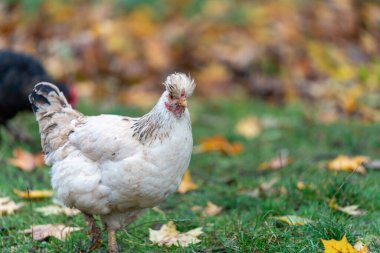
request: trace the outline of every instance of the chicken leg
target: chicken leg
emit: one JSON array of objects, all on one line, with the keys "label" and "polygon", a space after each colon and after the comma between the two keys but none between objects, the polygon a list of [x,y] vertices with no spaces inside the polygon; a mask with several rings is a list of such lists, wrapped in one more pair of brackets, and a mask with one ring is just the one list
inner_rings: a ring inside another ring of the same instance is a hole
[{"label": "chicken leg", "polygon": [[114,229],[112,229],[108,228],[108,243],[109,253],[118,253],[118,247],[116,239],[116,233]]},{"label": "chicken leg", "polygon": [[98,248],[102,243],[102,236],[101,231],[97,225],[96,222],[95,218],[91,215],[87,214],[83,214],[85,215],[86,222],[90,229],[88,233],[90,234],[92,238],[90,248],[89,246],[89,250],[90,252]]}]

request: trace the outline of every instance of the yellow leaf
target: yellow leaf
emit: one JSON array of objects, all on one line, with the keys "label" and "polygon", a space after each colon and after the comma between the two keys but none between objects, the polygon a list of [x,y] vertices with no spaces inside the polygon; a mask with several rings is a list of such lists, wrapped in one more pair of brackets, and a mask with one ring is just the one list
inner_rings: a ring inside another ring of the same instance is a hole
[{"label": "yellow leaf", "polygon": [[33,239],[36,240],[42,240],[48,237],[55,237],[60,240],[63,241],[66,239],[69,234],[75,231],[81,230],[81,228],[77,227],[68,227],[62,224],[48,224],[44,225],[32,225],[30,229],[26,229],[19,232],[23,233],[32,234]]},{"label": "yellow leaf", "polygon": [[286,216],[272,217],[276,220],[278,220],[286,223],[292,226],[302,226],[309,223],[312,223],[313,221],[309,219],[293,215],[284,215]]},{"label": "yellow leaf", "polygon": [[245,118],[244,118],[239,121],[235,127],[235,132],[249,139],[253,138],[259,135],[262,130],[262,127],[259,119],[253,116],[249,116]]},{"label": "yellow leaf", "polygon": [[202,215],[209,216],[215,216],[219,214],[222,210],[223,208],[219,206],[216,205],[210,201],[208,201],[206,206],[202,213],[204,214]]},{"label": "yellow leaf", "polygon": [[302,181],[298,181],[297,184],[297,189],[300,190],[306,189],[306,186],[304,182]]},{"label": "yellow leaf", "polygon": [[16,189],[12,190],[20,197],[22,198],[31,199],[40,199],[49,197],[53,196],[54,192],[50,190],[36,190],[24,191],[20,191]]},{"label": "yellow leaf", "polygon": [[347,240],[346,236],[344,235],[342,239],[339,241],[333,239],[331,240],[322,240],[323,246],[324,244],[325,249],[324,253],[367,253],[368,251],[367,247],[363,245],[358,245],[357,248],[353,247]]},{"label": "yellow leaf", "polygon": [[7,197],[3,197],[5,198],[0,198],[0,216],[5,215],[13,214],[16,210],[20,209],[24,204],[25,203],[16,203],[9,198]]},{"label": "yellow leaf", "polygon": [[27,172],[31,172],[35,167],[39,167],[43,165],[44,163],[43,156],[41,153],[34,155],[29,152],[26,151],[21,148],[15,148],[13,152],[13,157],[8,160],[8,163],[12,165],[21,169],[22,170]]},{"label": "yellow leaf", "polygon": [[195,147],[194,149],[194,153],[201,153],[214,151],[218,151],[224,154],[231,155],[237,154],[242,152],[244,148],[243,148],[242,144],[237,142],[231,143],[226,140],[224,136],[217,135],[216,136],[205,138],[202,140],[200,145]]},{"label": "yellow leaf", "polygon": [[365,174],[366,172],[365,167],[364,169],[363,163],[368,162],[369,158],[365,156],[360,156],[350,157],[343,155],[341,155],[332,160],[327,163],[327,167],[329,170],[338,171],[359,172],[357,173]]},{"label": "yellow leaf", "polygon": [[179,187],[177,191],[178,192],[182,194],[186,193],[186,192],[194,190],[198,188],[198,185],[192,181],[191,175],[189,170],[187,170]]},{"label": "yellow leaf", "polygon": [[184,233],[181,233],[176,230],[176,227],[173,221],[169,221],[169,223],[162,226],[159,230],[155,230],[149,229],[149,240],[156,244],[160,246],[170,246],[174,245],[183,247],[187,247],[191,244],[195,244],[201,241],[198,237],[202,234],[202,227],[197,228]]}]

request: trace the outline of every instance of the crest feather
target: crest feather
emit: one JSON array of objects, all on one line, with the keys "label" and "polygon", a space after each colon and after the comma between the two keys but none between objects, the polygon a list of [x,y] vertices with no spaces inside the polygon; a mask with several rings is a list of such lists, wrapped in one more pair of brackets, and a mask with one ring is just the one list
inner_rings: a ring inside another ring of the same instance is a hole
[{"label": "crest feather", "polygon": [[196,86],[195,82],[194,81],[190,76],[191,75],[186,75],[182,73],[174,73],[170,75],[169,75],[163,84],[168,92],[174,95],[179,97],[184,91],[186,95],[188,97],[190,97],[191,96]]}]

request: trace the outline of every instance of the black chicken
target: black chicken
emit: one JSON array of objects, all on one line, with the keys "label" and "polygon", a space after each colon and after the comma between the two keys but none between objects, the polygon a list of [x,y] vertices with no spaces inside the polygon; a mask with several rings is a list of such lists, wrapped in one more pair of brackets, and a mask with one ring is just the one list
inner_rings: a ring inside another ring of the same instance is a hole
[{"label": "black chicken", "polygon": [[[56,83],[50,76],[42,65],[41,62],[32,56],[22,53],[6,50],[0,50],[0,125],[4,125],[20,111],[31,110],[31,107],[28,98],[28,96],[32,91],[35,84],[41,81],[46,81]],[[68,99],[70,103],[75,105],[77,98],[75,88],[58,83],[58,87]]]}]

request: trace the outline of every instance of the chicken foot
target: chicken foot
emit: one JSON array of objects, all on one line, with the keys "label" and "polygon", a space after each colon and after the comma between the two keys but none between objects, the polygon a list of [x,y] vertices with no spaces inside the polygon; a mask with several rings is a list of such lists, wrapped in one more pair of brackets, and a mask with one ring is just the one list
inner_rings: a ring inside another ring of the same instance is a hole
[{"label": "chicken foot", "polygon": [[88,232],[88,234],[90,234],[92,238],[90,247],[89,248],[89,252],[90,252],[98,248],[102,243],[102,234],[100,228],[97,226],[95,218],[91,215],[87,214],[83,214],[85,215],[86,222],[90,229]]},{"label": "chicken foot", "polygon": [[118,253],[118,247],[116,239],[116,233],[114,229],[112,229],[108,228],[108,243],[109,253]]}]

